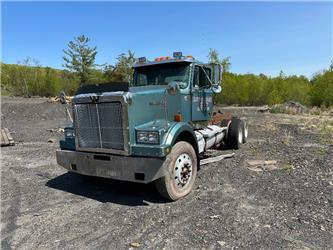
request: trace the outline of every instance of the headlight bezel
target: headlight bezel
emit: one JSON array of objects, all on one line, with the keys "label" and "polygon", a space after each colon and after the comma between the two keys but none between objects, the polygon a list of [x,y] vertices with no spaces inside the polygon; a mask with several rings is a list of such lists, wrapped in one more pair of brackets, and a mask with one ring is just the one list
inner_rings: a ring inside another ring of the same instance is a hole
[{"label": "headlight bezel", "polygon": [[[139,144],[157,145],[160,143],[160,139],[159,132],[157,131],[136,131],[136,142]],[[144,139],[145,138],[147,139]]]}]

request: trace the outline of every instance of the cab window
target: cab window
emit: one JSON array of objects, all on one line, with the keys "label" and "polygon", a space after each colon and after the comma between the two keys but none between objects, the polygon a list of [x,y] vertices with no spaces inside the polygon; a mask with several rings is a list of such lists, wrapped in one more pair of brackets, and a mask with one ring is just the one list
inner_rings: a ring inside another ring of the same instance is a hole
[{"label": "cab window", "polygon": [[[198,86],[200,88],[208,88],[210,87],[210,83],[207,77],[211,77],[211,72],[210,68],[209,68],[203,67],[203,68],[199,66],[195,66],[194,75],[194,86]],[[204,70],[202,69],[204,68]]]}]

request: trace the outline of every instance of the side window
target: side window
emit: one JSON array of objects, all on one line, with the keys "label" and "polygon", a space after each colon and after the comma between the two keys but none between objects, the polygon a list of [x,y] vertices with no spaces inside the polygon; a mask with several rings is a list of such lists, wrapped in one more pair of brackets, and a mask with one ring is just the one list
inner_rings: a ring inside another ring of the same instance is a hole
[{"label": "side window", "polygon": [[194,75],[194,86],[198,86],[200,88],[206,88],[210,87],[210,83],[208,79],[207,80],[207,76],[210,77],[211,77],[211,73],[209,68],[203,68],[205,69],[205,73],[204,70],[201,68],[203,67],[195,66]]}]

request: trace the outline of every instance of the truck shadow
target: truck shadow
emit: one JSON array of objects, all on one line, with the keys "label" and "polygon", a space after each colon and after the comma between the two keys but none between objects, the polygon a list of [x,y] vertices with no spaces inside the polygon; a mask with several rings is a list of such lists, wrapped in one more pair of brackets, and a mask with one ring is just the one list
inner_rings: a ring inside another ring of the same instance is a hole
[{"label": "truck shadow", "polygon": [[78,174],[68,172],[49,180],[46,184],[48,187],[96,200],[97,201],[105,203],[109,202],[122,205],[135,206],[143,206],[152,205],[148,203],[167,203],[167,201],[161,197],[159,195],[153,183],[147,184],[135,183],[115,180],[97,177],[86,176],[82,176]]}]

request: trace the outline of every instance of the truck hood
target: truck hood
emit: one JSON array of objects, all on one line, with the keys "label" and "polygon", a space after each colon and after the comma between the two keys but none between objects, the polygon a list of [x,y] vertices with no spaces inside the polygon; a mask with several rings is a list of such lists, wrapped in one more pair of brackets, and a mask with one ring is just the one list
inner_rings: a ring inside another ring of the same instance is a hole
[{"label": "truck hood", "polygon": [[160,85],[152,86],[130,87],[128,94],[128,108],[129,122],[133,123],[135,126],[155,120],[160,120],[166,118],[165,105],[166,100],[168,120],[173,119],[174,114],[178,111],[175,109],[180,107],[178,102],[180,99],[180,95],[170,95],[165,92],[166,86]]}]

